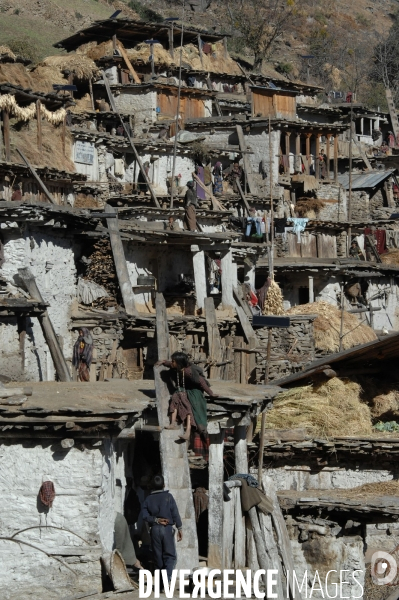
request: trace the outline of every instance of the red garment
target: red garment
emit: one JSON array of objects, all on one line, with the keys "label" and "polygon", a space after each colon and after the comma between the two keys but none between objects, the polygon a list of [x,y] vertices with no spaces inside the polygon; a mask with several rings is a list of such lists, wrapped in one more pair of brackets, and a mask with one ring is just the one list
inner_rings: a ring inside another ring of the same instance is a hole
[{"label": "red garment", "polygon": [[197,432],[195,432],[192,439],[192,448],[196,456],[202,456],[206,462],[209,460],[209,450],[210,440],[208,435],[200,434]]},{"label": "red garment", "polygon": [[[376,247],[377,251],[379,254],[383,254],[388,252],[386,245],[386,231],[383,229],[376,229],[374,233],[376,241]],[[371,228],[365,228],[364,233],[366,235],[372,235],[372,233]]]},{"label": "red garment", "polygon": [[12,195],[11,197],[11,201],[21,201],[22,199],[22,192],[19,190],[15,190]]},{"label": "red garment", "polygon": [[42,485],[39,493],[41,502],[46,506],[46,507],[51,508],[56,494],[55,495],[55,490],[53,482],[49,481],[45,481]]}]

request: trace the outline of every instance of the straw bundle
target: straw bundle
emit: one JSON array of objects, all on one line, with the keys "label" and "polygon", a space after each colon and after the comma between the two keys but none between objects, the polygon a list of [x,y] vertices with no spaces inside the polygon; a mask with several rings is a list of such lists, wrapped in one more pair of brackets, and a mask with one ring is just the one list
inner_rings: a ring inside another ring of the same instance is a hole
[{"label": "straw bundle", "polygon": [[399,249],[390,249],[388,253],[382,254],[380,255],[381,259],[381,261],[385,264],[395,265],[399,265]]},{"label": "straw bundle", "polygon": [[357,487],[348,489],[337,489],[332,492],[340,496],[359,498],[366,496],[395,496],[399,495],[399,481],[395,480],[386,481],[373,483],[367,483]]},{"label": "straw bundle", "polygon": [[[162,65],[169,66],[175,63],[170,54],[161,44],[158,43],[153,45],[154,64],[158,65]],[[138,60],[142,60],[144,62],[148,62],[150,54],[150,46],[144,43],[140,43],[134,48],[126,51],[129,58],[133,63]]]},{"label": "straw bundle", "polygon": [[[295,315],[316,314],[318,315],[314,322],[315,342],[316,349],[320,350],[326,353],[339,352],[340,341],[341,311],[336,307],[325,301],[315,302],[315,303],[300,305],[292,308],[288,311],[287,315]],[[356,316],[348,313],[344,310],[343,317],[343,348],[344,350],[378,339],[373,330],[368,326],[360,323]]]},{"label": "straw bundle", "polygon": [[34,86],[33,80],[23,64],[19,63],[0,63],[0,83],[4,83],[11,82],[15,85],[19,85],[25,88],[30,88],[39,91],[37,87]]},{"label": "straw bundle", "polygon": [[13,53],[9,47],[4,45],[0,45],[0,55],[6,55],[15,60],[16,59],[16,55]]},{"label": "straw bundle", "polygon": [[80,48],[79,56],[84,52],[88,58],[94,61],[104,57],[105,56],[113,56],[113,44],[112,39],[98,44],[95,42],[91,42],[87,44]]},{"label": "straw bundle", "polygon": [[333,378],[317,386],[304,386],[291,389],[284,392],[275,399],[273,408],[267,414],[267,428],[278,429],[305,428],[309,430],[310,435],[331,437],[348,435],[370,435],[372,431],[371,413],[369,407],[360,400],[361,385],[346,379]]},{"label": "straw bundle", "polygon": [[67,112],[64,108],[61,108],[53,112],[49,111],[46,107],[42,105],[41,108],[41,112],[44,117],[50,124],[54,125],[58,125],[63,122],[66,116]]},{"label": "straw bundle", "polygon": [[283,296],[280,288],[278,284],[273,280],[272,280],[269,288],[267,294],[266,298],[265,303],[262,309],[263,314],[268,315],[280,315],[284,314],[283,303]]},{"label": "straw bundle", "polygon": [[0,96],[0,110],[8,110],[9,113],[19,121],[28,121],[35,117],[36,113],[36,107],[35,103],[31,103],[28,107],[20,107],[17,103],[14,96],[9,94],[5,94]]},{"label": "straw bundle", "polygon": [[297,202],[295,206],[295,211],[297,212],[299,217],[306,217],[313,218],[313,215],[317,216],[321,210],[325,205],[324,201],[313,198],[300,198]]},{"label": "straw bundle", "polygon": [[54,67],[62,72],[68,70],[80,79],[89,79],[98,73],[98,69],[94,61],[84,54],[70,54],[66,55],[59,55],[46,57],[40,66],[47,66]]}]

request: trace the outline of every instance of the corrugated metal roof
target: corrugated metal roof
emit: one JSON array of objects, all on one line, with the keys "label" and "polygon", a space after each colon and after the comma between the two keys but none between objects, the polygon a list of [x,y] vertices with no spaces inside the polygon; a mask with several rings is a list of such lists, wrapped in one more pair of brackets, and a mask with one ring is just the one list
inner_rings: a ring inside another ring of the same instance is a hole
[{"label": "corrugated metal roof", "polygon": [[[352,174],[352,190],[369,188],[373,188],[382,182],[394,173],[396,169],[391,169],[384,171],[378,171],[368,172],[356,174]],[[338,181],[345,189],[349,190],[349,173],[347,173],[338,176]]]}]

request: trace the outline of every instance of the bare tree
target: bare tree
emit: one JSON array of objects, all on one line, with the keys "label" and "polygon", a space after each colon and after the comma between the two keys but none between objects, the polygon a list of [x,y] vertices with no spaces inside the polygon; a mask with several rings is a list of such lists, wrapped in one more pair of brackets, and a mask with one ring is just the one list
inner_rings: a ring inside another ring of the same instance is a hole
[{"label": "bare tree", "polygon": [[229,0],[227,6],[233,30],[237,32],[241,35],[246,46],[254,55],[254,70],[260,70],[264,60],[269,60],[275,48],[276,43],[287,29],[296,14],[296,9],[295,0]]}]

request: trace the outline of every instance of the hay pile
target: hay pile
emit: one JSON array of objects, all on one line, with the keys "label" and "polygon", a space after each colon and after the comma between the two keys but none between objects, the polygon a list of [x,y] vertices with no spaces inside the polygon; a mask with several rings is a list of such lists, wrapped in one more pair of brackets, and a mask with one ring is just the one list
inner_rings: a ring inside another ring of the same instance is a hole
[{"label": "hay pile", "polygon": [[[299,305],[290,309],[287,314],[290,315],[297,315],[316,314],[318,315],[314,322],[315,342],[316,349],[328,353],[334,353],[339,351],[340,342],[339,338],[341,319],[341,311],[336,307],[324,301],[314,303]],[[378,339],[373,330],[368,325],[360,324],[356,316],[344,311],[343,328],[343,333],[346,334],[343,338],[343,348],[344,350]]]},{"label": "hay pile", "polygon": [[265,302],[262,308],[262,313],[266,315],[280,315],[284,314],[283,303],[283,296],[280,288],[278,284],[273,280],[272,280],[269,288],[267,294]]},{"label": "hay pile", "polygon": [[105,56],[113,56],[113,44],[112,40],[108,40],[99,44],[95,41],[82,45],[77,51],[77,55],[86,55],[90,59],[94,61],[104,57]]},{"label": "hay pile", "polygon": [[74,54],[50,56],[45,58],[44,61],[38,66],[53,67],[60,72],[68,70],[78,78],[83,80],[91,78],[98,74],[98,69],[94,61],[84,54],[78,54]]},{"label": "hay pile", "polygon": [[390,249],[388,253],[382,254],[380,255],[381,259],[381,260],[384,264],[388,264],[392,265],[397,266],[399,265],[399,249]]},{"label": "hay pile", "polygon": [[399,481],[395,480],[364,484],[355,488],[334,490],[334,494],[348,498],[358,498],[370,496],[395,496],[399,495]]},{"label": "hay pile", "polygon": [[[167,50],[160,44],[158,43],[153,45],[153,49],[154,61],[155,65],[160,65],[167,66],[174,65],[177,63],[172,58],[168,50]],[[132,63],[139,61],[148,62],[150,54],[150,46],[144,43],[140,43],[132,49],[126,50],[128,56]]]},{"label": "hay pile", "polygon": [[274,400],[273,407],[267,414],[266,427],[270,429],[283,429],[306,428],[311,436],[326,437],[361,435],[372,435],[371,413],[367,404],[361,401],[360,396],[362,389],[359,384],[346,379],[332,378],[324,383],[312,386],[302,386],[285,391]]},{"label": "hay pile", "polygon": [[62,150],[61,127],[55,127],[44,120],[42,122],[42,154],[37,151],[37,121],[34,119],[27,124],[17,128],[11,127],[10,131],[11,151],[11,159],[17,163],[21,163],[21,159],[15,148],[21,148],[25,155],[34,166],[55,168],[61,170],[72,172],[76,171],[74,164],[71,159],[72,153],[72,137],[68,129],[66,130],[65,152],[65,156]]},{"label": "hay pile", "polygon": [[55,67],[42,64],[38,66],[32,71],[28,71],[24,65],[20,63],[0,63],[0,83],[7,83],[7,82],[37,91],[44,92],[53,92],[53,84],[64,84],[68,82],[62,75],[59,69]]},{"label": "hay pile", "polygon": [[16,56],[8,46],[4,45],[0,45],[0,56],[2,55],[6,55],[15,60],[16,58]]},{"label": "hay pile", "polygon": [[295,210],[299,217],[304,217],[313,218],[317,216],[320,212],[323,207],[324,209],[325,203],[321,200],[313,198],[300,198],[297,202],[295,206]]}]

